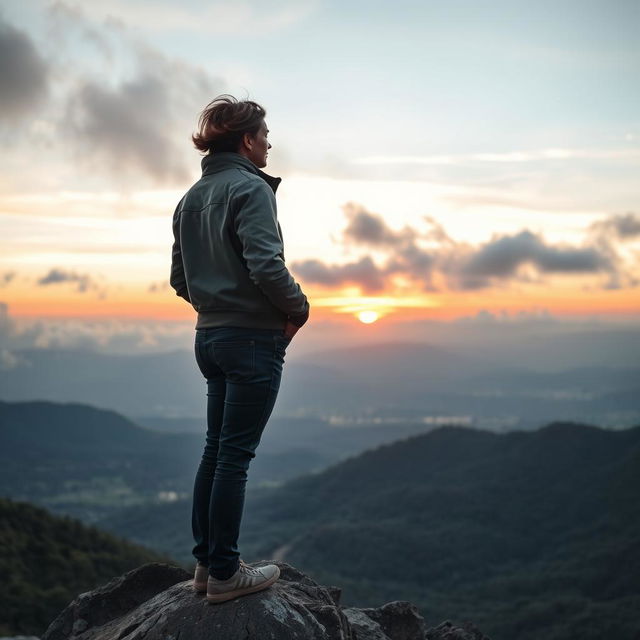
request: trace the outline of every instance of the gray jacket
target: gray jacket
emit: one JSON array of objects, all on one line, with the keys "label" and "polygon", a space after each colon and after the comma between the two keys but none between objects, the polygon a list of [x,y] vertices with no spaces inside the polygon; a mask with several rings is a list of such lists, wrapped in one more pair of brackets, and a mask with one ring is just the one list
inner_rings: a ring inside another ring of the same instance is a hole
[{"label": "gray jacket", "polygon": [[202,176],[187,192],[177,206],[173,218],[174,239],[170,283],[177,295],[188,301],[198,313],[196,329],[223,326],[283,329],[287,320],[301,327],[309,317],[309,302],[285,265],[282,233],[277,217],[275,193],[281,179],[267,175],[242,155],[232,152],[218,152],[202,158]]}]

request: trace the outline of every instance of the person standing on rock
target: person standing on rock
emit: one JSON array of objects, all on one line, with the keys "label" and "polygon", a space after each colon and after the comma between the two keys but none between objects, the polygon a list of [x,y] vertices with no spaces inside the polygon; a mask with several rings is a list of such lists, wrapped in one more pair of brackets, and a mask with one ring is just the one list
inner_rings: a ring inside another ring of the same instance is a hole
[{"label": "person standing on rock", "polygon": [[211,602],[220,602],[266,588],[279,578],[279,566],[271,564],[255,568],[243,563],[237,547],[242,516],[248,469],[278,394],[286,350],[296,332],[309,320],[309,301],[285,265],[282,231],[277,216],[275,193],[281,179],[263,173],[270,147],[264,107],[250,100],[239,101],[226,94],[216,97],[200,114],[198,131],[192,137],[195,147],[206,154],[202,160],[202,176],[180,200],[173,216],[174,239],[170,280],[171,287],[197,311],[195,334],[195,359],[207,385],[207,428],[205,448],[194,481],[192,514],[193,554],[197,562],[193,586]]}]

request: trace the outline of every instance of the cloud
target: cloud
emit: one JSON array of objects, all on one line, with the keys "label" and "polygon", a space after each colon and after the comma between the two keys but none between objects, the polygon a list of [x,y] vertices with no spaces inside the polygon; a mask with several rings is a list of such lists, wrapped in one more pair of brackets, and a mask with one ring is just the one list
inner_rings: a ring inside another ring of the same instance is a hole
[{"label": "cloud", "polygon": [[[608,257],[610,261],[615,267],[611,269],[609,282],[605,285],[605,289],[621,289],[627,287],[635,287],[640,285],[640,281],[627,267],[623,258],[625,254],[629,257],[629,250],[625,247],[632,243],[640,237],[640,216],[631,212],[624,214],[613,214],[591,224],[587,231],[590,243],[597,248],[600,253]],[[636,252],[635,261],[638,265],[640,255]]]},{"label": "cloud", "polygon": [[[12,318],[10,318],[8,304],[4,302],[0,301],[0,370],[9,370],[23,364],[29,364],[22,356],[11,350],[18,348],[23,345],[19,339],[21,334]],[[33,336],[28,336],[28,341]]]},{"label": "cloud", "polygon": [[199,112],[217,92],[214,88],[216,83],[204,71],[182,62],[168,59],[155,50],[139,43],[129,43],[133,50],[137,69],[130,79],[111,85],[89,79],[83,80],[69,96],[66,127],[82,156],[95,166],[105,162],[111,173],[123,179],[133,170],[136,175],[145,174],[156,184],[183,184],[190,179],[189,161],[193,148],[190,139]]},{"label": "cloud", "polygon": [[80,145],[93,155],[98,155],[107,160],[112,171],[116,172],[133,167],[140,169],[160,182],[187,181],[188,173],[182,156],[167,128],[170,119],[169,96],[166,85],[158,78],[146,73],[116,87],[109,87],[89,81],[79,88],[72,100],[70,126]]},{"label": "cloud", "polygon": [[640,237],[640,215],[632,212],[624,214],[614,214],[601,221],[596,222],[591,225],[590,230],[595,236],[604,236],[611,235],[620,240],[624,241]]},{"label": "cloud", "polygon": [[81,274],[71,271],[66,271],[57,268],[53,268],[45,275],[37,280],[37,286],[46,286],[71,282],[78,284],[77,291],[81,293],[93,292],[97,292],[100,298],[106,297],[106,289],[97,283],[88,274]]},{"label": "cloud", "polygon": [[375,246],[398,246],[413,239],[415,232],[406,226],[405,232],[395,232],[388,227],[381,216],[369,212],[359,204],[352,202],[348,202],[342,208],[349,222],[343,233],[346,242],[351,241],[357,244]]},{"label": "cloud", "polygon": [[527,230],[515,234],[497,237],[472,251],[467,259],[454,262],[450,269],[451,275],[459,279],[462,289],[475,289],[490,286],[493,279],[507,279],[515,276],[522,265],[529,264],[533,266],[541,273],[594,273],[611,270],[612,265],[609,259],[592,247],[577,248],[548,246],[541,237]]},{"label": "cloud", "polygon": [[83,44],[88,43],[94,46],[100,54],[110,61],[114,60],[116,53],[110,37],[113,33],[113,21],[110,29],[106,28],[107,21],[93,23],[85,18],[84,9],[89,7],[89,3],[84,3],[85,6],[79,5],[74,6],[68,2],[64,2],[60,0],[56,0],[48,6],[49,29],[52,38],[62,39],[67,47],[75,37]]},{"label": "cloud", "polygon": [[14,330],[14,324],[12,320],[9,315],[9,307],[6,302],[0,301],[0,340],[11,336]]},{"label": "cloud", "polygon": [[12,368],[26,361],[18,351],[22,349],[44,348],[51,349],[85,349],[112,354],[150,353],[179,350],[187,351],[192,348],[193,328],[191,321],[182,323],[173,321],[102,319],[81,320],[62,318],[21,318],[15,319],[10,316],[8,303],[0,301],[0,368]]},{"label": "cloud", "polygon": [[454,324],[471,325],[492,325],[510,323],[532,323],[558,324],[558,319],[550,313],[548,309],[544,308],[539,309],[525,310],[520,310],[514,313],[503,309],[498,313],[485,309],[480,309],[474,316],[465,316],[459,317],[454,320]]},{"label": "cloud", "polygon": [[150,284],[147,290],[150,293],[162,293],[169,290],[169,282],[166,280],[159,283],[154,282]]},{"label": "cloud", "polygon": [[165,31],[169,32],[182,31],[189,33],[204,32],[210,35],[236,33],[242,33],[246,36],[263,36],[290,28],[310,16],[319,3],[312,0],[266,3],[253,0],[208,3],[191,8],[187,3],[163,2],[157,3],[131,2],[127,0],[112,0],[108,3],[73,3],[74,7],[81,6],[97,20],[109,19],[137,25],[150,31]]},{"label": "cloud", "polygon": [[393,231],[379,214],[373,214],[360,205],[350,202],[342,208],[349,222],[343,234],[345,244],[352,243],[390,250],[391,256],[381,271],[382,275],[403,274],[422,281],[424,290],[436,290],[431,279],[434,263],[434,253],[419,246],[418,239],[422,237],[426,240],[435,240],[439,242],[446,242],[448,238],[442,227],[432,219],[426,218],[427,222],[431,224],[431,229],[423,236],[407,225],[399,231]]},{"label": "cloud", "polygon": [[416,156],[386,156],[380,155],[357,158],[352,161],[353,164],[370,165],[464,165],[478,163],[521,163],[545,161],[570,160],[623,160],[628,159],[635,160],[640,158],[640,151],[636,149],[621,148],[605,149],[585,149],[549,148],[540,150],[526,151],[513,151],[498,153],[483,153],[448,155]]},{"label": "cloud", "polygon": [[[360,285],[365,293],[377,292],[394,286],[392,276],[399,276],[412,281],[426,291],[437,291],[443,286],[450,290],[473,290],[506,285],[512,282],[545,283],[544,276],[558,274],[607,275],[609,280],[601,287],[607,289],[638,285],[638,280],[626,272],[622,260],[610,243],[597,243],[592,236],[581,246],[562,245],[549,243],[540,235],[525,229],[513,234],[496,235],[488,241],[476,246],[456,241],[450,237],[442,225],[430,216],[422,217],[429,227],[423,233],[407,225],[399,231],[391,229],[380,215],[369,212],[361,205],[349,201],[343,208],[347,222],[341,241],[345,246],[366,247],[383,254],[383,263],[379,266],[370,255],[361,256],[358,261],[340,265],[328,265],[319,260],[310,260],[293,263],[292,268],[305,281],[330,287],[351,284]],[[625,217],[607,220],[603,227],[615,229],[618,234],[628,237],[637,233],[636,220]]]},{"label": "cloud", "polygon": [[[138,189],[143,184],[182,185],[190,181],[194,150],[190,138],[197,121],[198,114],[215,95],[224,89],[222,82],[212,77],[204,68],[167,56],[141,40],[123,24],[112,19],[105,20],[98,30],[93,22],[87,18],[82,6],[58,3],[51,6],[49,14],[55,36],[68,45],[56,57],[60,66],[66,63],[70,70],[61,86],[61,121],[57,124],[58,132],[80,161],[98,175],[107,175],[126,185],[134,183]],[[86,49],[88,43],[92,50],[90,67],[77,59],[78,51]]]},{"label": "cloud", "polygon": [[0,17],[0,79],[0,120],[14,121],[25,118],[43,103],[48,95],[49,69],[48,65],[38,52],[28,35],[7,23]]},{"label": "cloud", "polygon": [[6,286],[14,279],[16,275],[16,271],[8,271],[1,274],[0,275],[0,287],[2,287]]},{"label": "cloud", "polygon": [[368,255],[355,262],[343,265],[327,265],[316,259],[307,260],[295,263],[293,267],[299,276],[307,281],[330,287],[347,284],[359,285],[365,293],[373,293],[381,291],[384,287],[384,275]]},{"label": "cloud", "polygon": [[[369,255],[347,264],[329,266],[316,259],[297,262],[292,265],[292,269],[307,281],[326,286],[336,286],[348,284],[360,285],[365,293],[379,292],[384,289],[386,279],[393,274],[403,274],[422,281],[423,287],[427,290],[435,290],[431,278],[434,260],[431,252],[418,246],[417,241],[419,234],[408,225],[398,232],[391,229],[380,215],[369,212],[360,204],[349,202],[342,207],[348,222],[347,226],[343,232],[343,243],[347,245],[366,246],[385,251],[391,255],[383,267],[378,267]],[[435,233],[440,238],[442,229],[436,229],[429,233]]]}]

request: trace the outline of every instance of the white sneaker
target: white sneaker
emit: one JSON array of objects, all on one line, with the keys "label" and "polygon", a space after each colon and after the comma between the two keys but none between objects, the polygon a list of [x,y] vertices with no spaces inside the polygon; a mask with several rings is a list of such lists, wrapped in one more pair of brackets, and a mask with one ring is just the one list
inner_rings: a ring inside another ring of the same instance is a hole
[{"label": "white sneaker", "polygon": [[258,568],[254,568],[240,560],[240,565],[236,573],[226,580],[221,580],[209,575],[207,583],[207,600],[213,603],[226,601],[243,595],[259,591],[268,587],[276,581],[280,575],[280,571],[277,565],[270,564]]}]

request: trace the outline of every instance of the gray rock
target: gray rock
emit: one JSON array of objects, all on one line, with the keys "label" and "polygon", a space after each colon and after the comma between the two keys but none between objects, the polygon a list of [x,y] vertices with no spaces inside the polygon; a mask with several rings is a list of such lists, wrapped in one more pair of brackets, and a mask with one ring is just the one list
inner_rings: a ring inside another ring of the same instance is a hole
[{"label": "gray rock", "polygon": [[379,624],[370,618],[363,610],[355,608],[349,608],[343,610],[351,626],[354,640],[388,640],[389,637],[384,633]]},{"label": "gray rock", "polygon": [[443,622],[436,627],[428,629],[425,636],[425,640],[491,640],[486,636],[469,621],[465,621],[460,628],[448,620]]},{"label": "gray rock", "polygon": [[420,614],[416,606],[411,603],[403,601],[394,601],[377,608],[347,608],[343,610],[355,632],[357,640],[410,640],[423,639],[425,632],[424,620]]},{"label": "gray rock", "polygon": [[190,575],[181,568],[161,563],[151,563],[142,566],[112,580],[97,589],[79,595],[51,624],[44,635],[42,640],[65,640],[69,638],[100,637],[91,635],[84,635],[85,630],[88,634],[117,618],[124,616],[153,597],[175,584],[189,579]]},{"label": "gray rock", "polygon": [[[319,585],[306,575],[284,562],[275,561],[281,572],[279,580],[267,589],[218,604],[209,604],[204,595],[196,593],[192,586],[192,576],[180,568],[160,563],[146,564],[112,580],[98,589],[82,594],[69,604],[51,624],[41,640],[340,640],[442,640],[487,640],[482,636],[426,636],[424,622],[415,606],[407,602],[390,602],[378,608],[342,608],[339,603],[341,591],[338,587]],[[253,563],[259,567],[268,562]]]},{"label": "gray rock", "polygon": [[281,572],[279,580],[266,590],[218,604],[209,604],[204,596],[195,592],[192,587],[192,576],[179,568],[157,563],[148,564],[129,572],[94,591],[82,594],[57,617],[43,636],[43,640],[189,640],[233,640],[242,638],[320,640],[354,640],[349,624],[337,602],[340,590],[324,588],[288,564],[278,562]]}]

